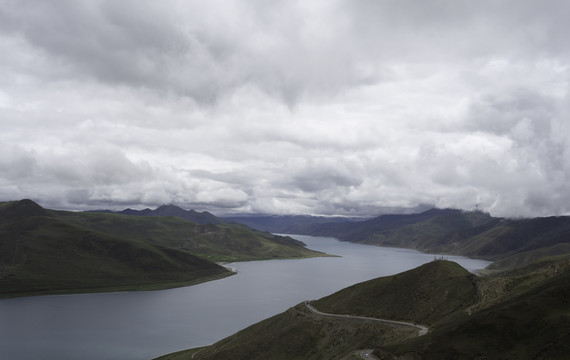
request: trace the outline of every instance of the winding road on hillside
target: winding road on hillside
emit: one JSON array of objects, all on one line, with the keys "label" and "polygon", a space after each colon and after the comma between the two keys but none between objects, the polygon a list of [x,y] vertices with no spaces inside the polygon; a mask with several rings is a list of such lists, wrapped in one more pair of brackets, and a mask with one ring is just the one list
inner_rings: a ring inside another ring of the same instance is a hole
[{"label": "winding road on hillside", "polygon": [[422,325],[406,322],[375,318],[361,316],[345,315],[325,313],[318,310],[313,307],[310,303],[312,301],[306,300],[305,304],[310,311],[316,314],[324,316],[335,317],[339,318],[352,319],[373,321],[377,321],[389,326],[405,326],[414,327],[419,329],[418,336],[422,336],[428,333],[428,328]]},{"label": "winding road on hillside", "polygon": [[[421,336],[427,334],[428,328],[422,325],[406,322],[375,318],[360,316],[334,314],[322,312],[316,309],[310,304],[310,299],[305,302],[306,307],[313,313],[318,315],[338,318],[362,320],[379,322],[389,326],[397,327],[400,326],[413,327],[419,329],[417,336]],[[360,356],[364,359],[372,359],[370,360],[378,359],[372,354],[372,350],[364,350],[360,352]]]}]

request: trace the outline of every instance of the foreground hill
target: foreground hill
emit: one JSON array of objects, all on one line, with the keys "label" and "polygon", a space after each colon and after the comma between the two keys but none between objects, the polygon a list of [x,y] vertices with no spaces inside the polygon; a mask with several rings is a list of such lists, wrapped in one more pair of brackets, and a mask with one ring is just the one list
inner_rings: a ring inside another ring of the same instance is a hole
[{"label": "foreground hill", "polygon": [[[320,218],[306,218],[297,226],[288,222],[288,232],[307,235],[334,237],[344,241],[382,246],[406,247],[432,253],[445,253],[500,261],[491,268],[498,269],[505,269],[524,265],[546,255],[570,254],[570,217],[565,216],[528,219],[510,219],[496,218],[479,211],[464,211],[452,209],[432,209],[418,214],[383,215],[372,219],[360,221],[335,221],[327,222]],[[271,227],[272,222],[265,222],[264,225]]]},{"label": "foreground hill", "polygon": [[477,280],[475,275],[453,262],[438,260],[408,271],[392,276],[380,278],[357,284],[314,302],[315,307],[327,313],[346,314],[356,314],[376,318],[387,318],[425,324],[432,324],[444,318],[475,304],[478,300],[477,295]]},{"label": "foreground hill", "polygon": [[303,243],[287,237],[279,237],[253,230],[241,225],[200,225],[175,217],[144,217],[99,213],[82,213],[48,210],[29,200],[0,203],[0,296],[16,296],[42,293],[136,289],[142,287],[170,287],[193,283],[231,274],[228,270],[210,261],[303,257],[324,255],[304,248]]},{"label": "foreground hill", "polygon": [[469,273],[457,264],[445,261],[436,261],[397,275],[375,279],[355,285],[312,303],[319,310],[330,313],[371,316],[386,319],[420,322],[430,327],[427,335],[419,336],[417,330],[410,327],[391,327],[370,321],[347,317],[330,317],[311,313],[303,303],[280,314],[256,324],[210,346],[166,355],[160,360],[197,359],[355,359],[362,349],[375,349],[374,354],[382,359],[564,359],[570,352],[570,314],[567,303],[570,293],[570,257],[546,259],[515,271],[487,277],[479,277]]},{"label": "foreground hill", "polygon": [[553,259],[545,259],[513,272],[491,277],[483,278],[478,286],[480,301],[466,310],[463,316],[450,319],[444,318],[429,336],[379,348],[376,353],[401,356],[407,353],[412,353],[423,359],[440,359],[444,358],[465,359],[566,359],[570,353],[570,315],[568,304],[570,293],[570,258],[566,256]]}]

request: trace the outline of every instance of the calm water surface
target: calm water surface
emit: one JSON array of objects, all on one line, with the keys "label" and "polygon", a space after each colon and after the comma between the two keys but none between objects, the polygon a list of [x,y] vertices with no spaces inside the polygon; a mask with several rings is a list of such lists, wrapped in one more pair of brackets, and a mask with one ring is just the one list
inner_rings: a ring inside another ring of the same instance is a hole
[{"label": "calm water surface", "polygon": [[[433,260],[435,256],[405,249],[385,248],[340,242],[330,238],[299,236],[294,237],[305,242],[309,248],[340,256],[323,258],[247,262],[230,264],[239,272],[235,276],[189,287],[158,291],[144,292],[91,294],[34,297],[0,300],[0,359],[15,360],[39,359],[128,360],[144,360],[175,351],[210,344],[254,323],[279,313],[307,299],[317,299],[355,283],[404,271]],[[462,257],[445,256],[471,271],[483,268],[490,262]]]}]

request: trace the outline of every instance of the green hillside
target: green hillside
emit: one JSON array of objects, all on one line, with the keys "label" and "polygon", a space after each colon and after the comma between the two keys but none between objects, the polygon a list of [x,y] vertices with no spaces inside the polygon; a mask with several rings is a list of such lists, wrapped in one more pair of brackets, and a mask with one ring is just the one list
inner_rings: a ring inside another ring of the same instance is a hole
[{"label": "green hillside", "polygon": [[307,249],[303,243],[289,237],[278,236],[252,229],[244,225],[236,224],[197,224],[175,216],[141,216],[88,212],[76,212],[53,211],[58,217],[68,222],[104,233],[141,240],[158,245],[179,249],[215,261],[223,261],[227,262],[257,260],[279,258],[298,258],[324,255],[325,254]]},{"label": "green hillside", "polygon": [[477,283],[476,276],[453,262],[437,260],[411,270],[392,276],[375,279],[354,285],[314,302],[315,307],[324,312],[338,314],[354,314],[362,316],[406,321],[425,324],[432,324],[447,316],[473,305],[477,302]]},{"label": "green hillside", "polygon": [[526,267],[492,276],[481,277],[471,274],[456,264],[448,261],[436,261],[406,272],[357,284],[312,303],[319,310],[329,313],[348,314],[424,323],[430,327],[427,335],[417,337],[417,329],[385,326],[371,321],[339,317],[326,317],[309,312],[304,304],[300,304],[283,313],[256,324],[210,346],[166,355],[160,360],[203,359],[358,359],[360,350],[374,348],[374,354],[382,359],[566,359],[570,351],[570,309],[567,304],[570,297],[570,257],[545,258]]},{"label": "green hillside", "polygon": [[208,359],[243,360],[302,360],[341,359],[355,350],[373,347],[414,336],[418,332],[407,328],[394,328],[378,324],[340,319],[322,318],[311,313],[304,304],[300,304],[284,312],[260,322],[214,344],[207,347],[182,351],[164,356],[157,359],[164,360]]},{"label": "green hillside", "polygon": [[0,203],[0,297],[63,292],[130,290],[178,286],[204,281],[232,274],[228,270],[210,261],[303,257],[323,255],[305,248],[302,243],[290,238],[280,237],[252,230],[244,226],[217,225],[200,225],[175,217],[145,217],[98,213],[81,213],[47,210],[30,200]]},{"label": "green hillside", "polygon": [[444,320],[426,336],[398,344],[381,347],[375,353],[387,355],[389,359],[393,355],[399,356],[412,353],[420,359],[440,359],[444,358],[467,359],[566,359],[570,353],[570,309],[567,302],[570,297],[570,256],[545,259],[515,271],[501,274],[497,276],[483,278],[479,285],[480,302],[468,309],[464,316]]},{"label": "green hillside", "polygon": [[315,223],[311,226],[305,225],[300,233],[309,235],[334,237],[344,241],[382,246],[390,246],[410,248],[432,253],[443,253],[495,260],[506,259],[495,264],[495,269],[507,269],[514,266],[522,266],[545,255],[557,255],[570,253],[570,217],[564,216],[527,219],[510,219],[496,218],[479,211],[466,211],[450,209],[433,209],[417,214],[395,215],[384,215],[364,221],[352,221],[324,223]]}]

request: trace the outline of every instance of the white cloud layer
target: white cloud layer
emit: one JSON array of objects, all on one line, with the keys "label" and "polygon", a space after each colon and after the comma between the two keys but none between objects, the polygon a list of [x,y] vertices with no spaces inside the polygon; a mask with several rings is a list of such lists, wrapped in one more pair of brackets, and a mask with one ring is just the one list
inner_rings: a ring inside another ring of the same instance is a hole
[{"label": "white cloud layer", "polygon": [[570,137],[569,50],[566,27],[570,4],[565,1],[405,1],[225,1],[0,0],[0,200],[31,198],[48,207],[72,209],[151,207],[169,203],[220,214],[243,212],[375,215],[388,208],[417,206],[423,204],[471,209],[477,206],[499,216],[529,216],[570,214]]}]

